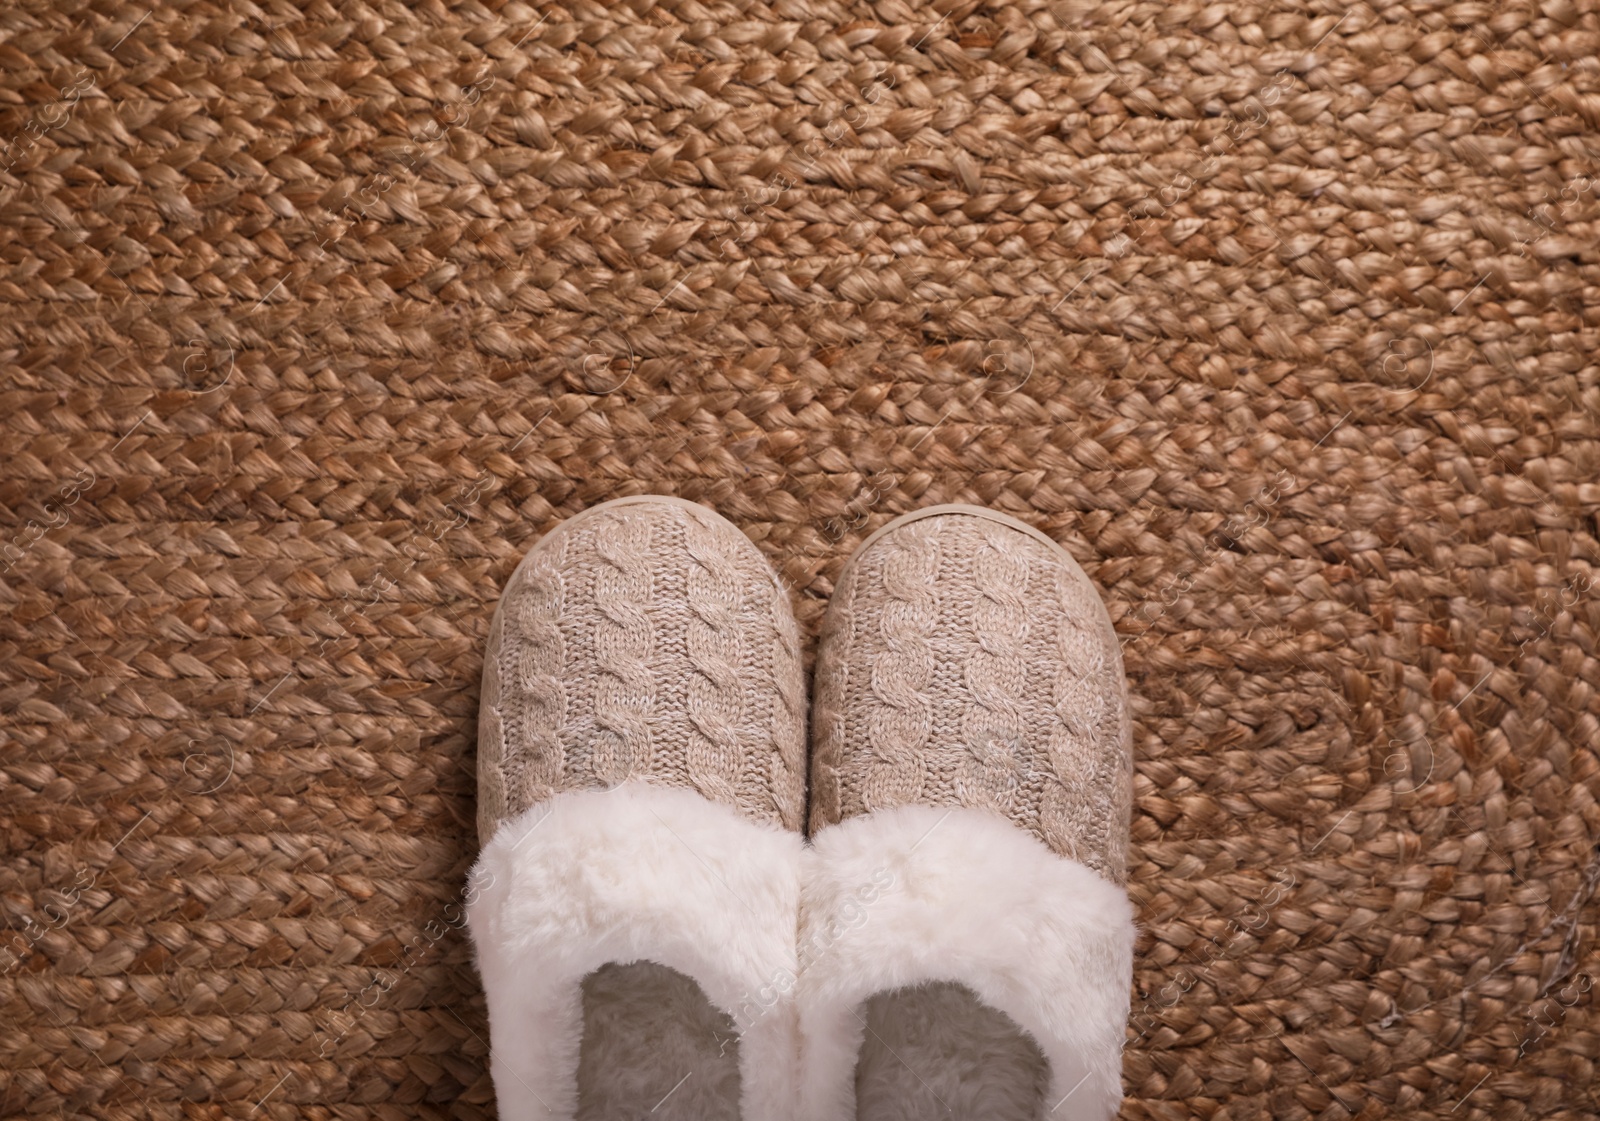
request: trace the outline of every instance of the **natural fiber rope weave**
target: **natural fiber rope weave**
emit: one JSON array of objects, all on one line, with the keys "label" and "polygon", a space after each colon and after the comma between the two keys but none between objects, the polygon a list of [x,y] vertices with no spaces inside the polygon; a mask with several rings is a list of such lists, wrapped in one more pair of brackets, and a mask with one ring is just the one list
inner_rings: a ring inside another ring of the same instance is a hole
[{"label": "natural fiber rope weave", "polygon": [[861,537],[897,513],[936,502],[991,503],[1064,541],[1107,595],[1131,679],[1138,765],[1129,881],[1144,924],[1125,1072],[1125,1118],[1575,1118],[1595,1115],[1600,701],[1600,525],[1600,11],[1594,1],[1431,4],[701,4],[622,4],[11,6],[0,12],[0,334],[4,555],[0,562],[0,899],[11,949],[0,951],[0,1117],[468,1117],[492,1112],[483,1006],[458,911],[473,844],[474,731],[482,653],[494,600],[522,552],[563,517],[617,494],[672,492],[713,506],[745,528],[789,581],[812,636],[839,567]]}]

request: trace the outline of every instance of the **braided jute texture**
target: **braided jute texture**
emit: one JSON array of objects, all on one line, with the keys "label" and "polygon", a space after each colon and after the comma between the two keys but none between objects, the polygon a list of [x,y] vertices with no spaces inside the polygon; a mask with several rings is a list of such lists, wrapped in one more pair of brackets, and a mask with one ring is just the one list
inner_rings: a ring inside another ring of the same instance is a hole
[{"label": "braided jute texture", "polygon": [[0,911],[0,1117],[477,1118],[493,1114],[483,1003],[459,917],[474,841],[476,702],[492,606],[526,547],[569,515],[618,494],[671,493],[708,504],[745,530],[792,587],[808,660],[831,583],[860,539],[896,514],[938,501],[994,505],[1062,540],[1103,592],[1125,648],[1136,764],[1129,884],[1143,925],[1125,1062],[1125,1118],[1571,1118],[1596,1112],[1600,738],[1600,367],[1600,12],[1593,0],[1522,3],[808,2],[99,4],[23,2],[0,7],[0,519]]}]

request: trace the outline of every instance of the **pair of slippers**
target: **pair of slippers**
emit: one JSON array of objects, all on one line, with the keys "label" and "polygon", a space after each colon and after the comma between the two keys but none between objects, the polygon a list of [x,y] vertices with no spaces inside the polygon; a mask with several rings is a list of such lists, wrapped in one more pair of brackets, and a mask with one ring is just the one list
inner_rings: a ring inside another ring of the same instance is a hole
[{"label": "pair of slippers", "polygon": [[504,1121],[951,1121],[1103,1121],[1117,1113],[1135,930],[1124,884],[1132,784],[1127,703],[1117,639],[1097,592],[1067,552],[1029,526],[980,507],[933,507],[897,519],[868,539],[845,566],[824,622],[815,672],[808,785],[805,674],[788,595],[754,544],[708,508],[672,498],[641,497],[607,502],[567,521],[535,545],[511,578],[493,620],[485,662],[479,740],[479,834],[484,845],[465,908],[488,1000],[492,1078]]}]

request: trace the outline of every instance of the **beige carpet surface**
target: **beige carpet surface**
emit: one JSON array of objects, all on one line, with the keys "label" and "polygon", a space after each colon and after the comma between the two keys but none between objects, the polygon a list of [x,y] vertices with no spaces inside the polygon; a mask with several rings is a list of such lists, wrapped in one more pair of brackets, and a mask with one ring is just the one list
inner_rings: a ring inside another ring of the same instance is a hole
[{"label": "beige carpet surface", "polygon": [[526,547],[565,517],[608,497],[656,491],[707,503],[738,523],[785,576],[810,640],[845,557],[895,514],[937,501],[992,504],[1064,542],[1100,586],[1123,640],[1136,720],[1137,781],[1129,880],[1143,926],[1124,1069],[1124,1119],[1584,1118],[1596,1115],[1600,742],[1600,6],[1593,0],[1510,3],[806,2],[43,4],[0,10],[0,1072],[0,1118],[476,1118],[493,1116],[484,1007],[458,906],[474,843],[474,739],[482,650],[497,593]]}]

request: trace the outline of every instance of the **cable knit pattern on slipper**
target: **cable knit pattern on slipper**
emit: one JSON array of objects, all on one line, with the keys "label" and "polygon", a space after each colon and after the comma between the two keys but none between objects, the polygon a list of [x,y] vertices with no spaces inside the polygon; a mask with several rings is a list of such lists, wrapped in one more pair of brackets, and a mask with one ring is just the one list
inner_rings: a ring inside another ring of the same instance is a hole
[{"label": "cable knit pattern on slipper", "polygon": [[692,515],[685,522],[685,546],[693,563],[687,572],[689,616],[685,647],[694,672],[689,681],[687,710],[692,729],[687,748],[687,773],[697,789],[708,798],[732,804],[736,799],[735,783],[740,779],[741,755],[737,731],[743,704],[743,687],[737,670],[743,659],[743,637],[737,622],[743,588],[736,569],[726,551],[727,540],[702,518]]},{"label": "cable knit pattern on slipper", "polygon": [[991,808],[1006,815],[1027,795],[1022,788],[1032,775],[1023,730],[1025,715],[1021,690],[1026,678],[1025,643],[1029,630],[1024,594],[1028,586],[1029,562],[1026,551],[1016,546],[1016,533],[999,527],[983,527],[983,541],[972,557],[972,628],[974,641],[963,668],[968,703],[962,717],[959,743],[967,748],[957,770],[956,795],[962,805]]},{"label": "cable knit pattern on slipper", "polygon": [[593,635],[599,671],[595,684],[594,718],[599,728],[589,762],[594,779],[602,786],[615,786],[649,767],[651,731],[647,719],[654,707],[657,679],[650,666],[655,640],[654,619],[645,611],[652,598],[651,543],[651,518],[625,508],[611,516],[597,519],[593,545],[600,563],[595,567],[593,599],[597,612]]},{"label": "cable knit pattern on slipper", "polygon": [[766,800],[786,828],[799,831],[803,825],[806,748],[804,730],[806,696],[804,677],[799,671],[801,664],[799,625],[789,610],[783,586],[775,582],[772,591],[773,603],[770,648],[768,654],[775,669],[779,703],[773,707],[770,718],[772,747],[768,754],[768,773],[747,777],[757,788],[756,795],[746,795],[742,789],[740,796]]},{"label": "cable knit pattern on slipper", "polygon": [[814,838],[802,904],[800,1000],[805,1121],[906,1121],[928,1117],[1001,1121],[1102,1121],[1116,1113],[1134,934],[1124,882],[1132,788],[1126,694],[1116,636],[1093,587],[1064,550],[1018,522],[975,508],[937,508],[901,518],[868,540],[841,573],[823,630],[816,673]]},{"label": "cable knit pattern on slipper", "polygon": [[870,665],[870,690],[875,702],[870,711],[872,754],[862,761],[861,798],[865,806],[894,805],[918,799],[925,776],[920,754],[932,731],[933,713],[927,690],[933,679],[934,661],[929,639],[938,619],[938,598],[933,586],[938,566],[937,546],[928,536],[913,530],[898,538],[885,563],[883,587],[886,596],[878,626],[884,653]]},{"label": "cable knit pattern on slipper", "polygon": [[785,592],[758,549],[733,526],[703,506],[650,497],[605,503],[567,521],[535,545],[511,577],[491,627],[480,713],[480,839],[486,842],[498,822],[561,790],[607,788],[634,778],[693,789],[754,819],[797,827],[804,805],[804,681],[797,630]]},{"label": "cable knit pattern on slipper", "polygon": [[1069,555],[1052,541],[972,513],[911,516],[859,550],[842,573],[823,626],[815,682],[814,726],[817,736],[812,832],[856,814],[900,804],[978,807],[1002,813],[1061,855],[1072,857],[1119,884],[1124,876],[1132,779],[1125,686],[1118,641],[1096,591]]}]

